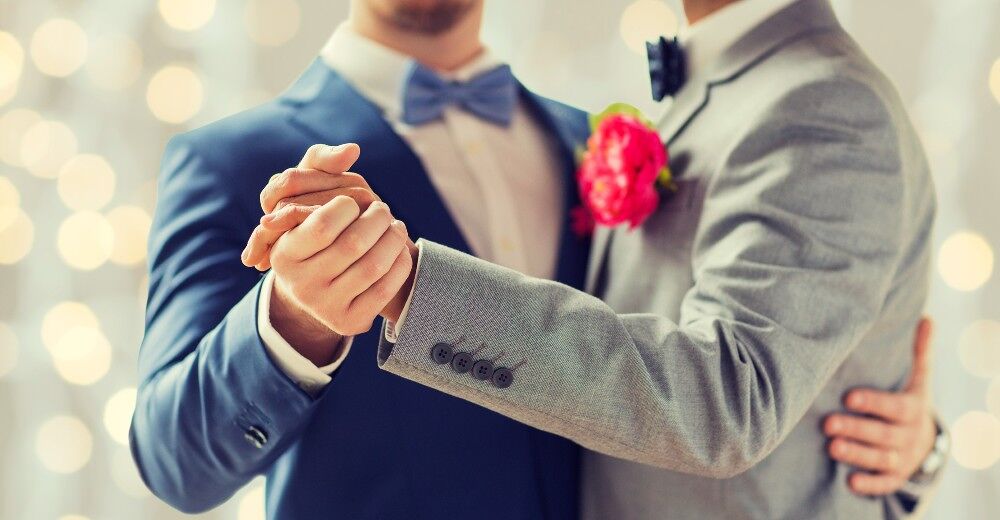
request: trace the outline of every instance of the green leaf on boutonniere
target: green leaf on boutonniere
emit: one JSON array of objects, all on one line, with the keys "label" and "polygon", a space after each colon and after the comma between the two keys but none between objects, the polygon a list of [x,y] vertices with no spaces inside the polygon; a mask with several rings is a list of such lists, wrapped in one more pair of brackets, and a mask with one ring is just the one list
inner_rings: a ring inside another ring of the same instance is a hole
[{"label": "green leaf on boutonniere", "polygon": [[657,178],[657,183],[661,186],[673,192],[677,192],[677,188],[672,178],[672,174],[668,166],[664,166],[660,171]]},{"label": "green leaf on boutonniere", "polygon": [[647,119],[638,108],[626,103],[613,103],[606,108],[601,112],[597,114],[589,114],[589,120],[591,132],[594,132],[603,120],[609,116],[622,114],[631,116],[636,118],[645,126],[651,128],[655,128],[652,122]]}]

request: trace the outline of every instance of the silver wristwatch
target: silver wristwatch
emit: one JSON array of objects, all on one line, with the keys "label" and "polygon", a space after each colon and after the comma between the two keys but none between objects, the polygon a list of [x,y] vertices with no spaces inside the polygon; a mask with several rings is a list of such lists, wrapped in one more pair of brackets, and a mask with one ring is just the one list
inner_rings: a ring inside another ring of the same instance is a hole
[{"label": "silver wristwatch", "polygon": [[937,474],[945,464],[950,448],[950,437],[947,431],[941,427],[939,423],[935,419],[935,425],[937,433],[932,449],[916,472],[911,476],[910,480],[915,483],[923,483],[934,479]]}]

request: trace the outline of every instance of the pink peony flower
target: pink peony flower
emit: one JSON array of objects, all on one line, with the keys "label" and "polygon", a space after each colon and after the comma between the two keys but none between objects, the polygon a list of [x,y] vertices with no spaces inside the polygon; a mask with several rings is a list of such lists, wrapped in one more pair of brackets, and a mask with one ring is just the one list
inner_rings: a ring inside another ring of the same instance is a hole
[{"label": "pink peony flower", "polygon": [[618,113],[609,115],[600,120],[587,142],[588,146],[577,172],[577,179],[582,203],[595,224],[612,227],[627,222],[631,230],[640,225],[655,209],[659,202],[659,194],[656,187],[658,179],[666,168],[668,156],[657,132],[638,118],[629,114]]}]

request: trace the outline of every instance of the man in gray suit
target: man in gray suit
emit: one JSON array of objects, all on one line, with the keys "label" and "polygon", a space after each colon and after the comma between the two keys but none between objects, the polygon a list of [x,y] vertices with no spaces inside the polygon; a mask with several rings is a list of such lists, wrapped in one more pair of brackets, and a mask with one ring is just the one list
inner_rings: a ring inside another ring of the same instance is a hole
[{"label": "man in gray suit", "polygon": [[412,290],[398,295],[404,318],[392,314],[377,358],[384,369],[569,438],[593,450],[584,463],[584,513],[588,518],[711,517],[797,518],[812,517],[871,517],[902,512],[889,498],[867,499],[852,494],[845,484],[848,468],[814,456],[826,443],[818,425],[855,386],[899,387],[909,369],[909,348],[926,296],[934,196],[923,153],[893,89],[838,24],[826,0],[744,0],[719,11],[719,2],[685,1],[691,22],[710,15],[750,21],[748,29],[722,49],[699,48],[693,35],[691,76],[660,127],[670,151],[678,188],[639,229],[597,229],[586,294],[556,283],[532,278],[422,240]]}]

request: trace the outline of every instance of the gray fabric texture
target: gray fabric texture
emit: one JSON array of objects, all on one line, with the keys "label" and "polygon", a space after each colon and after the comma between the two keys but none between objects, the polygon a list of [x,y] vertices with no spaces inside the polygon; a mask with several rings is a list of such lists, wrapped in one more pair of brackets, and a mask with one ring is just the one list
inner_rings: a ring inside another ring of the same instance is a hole
[{"label": "gray fabric texture", "polygon": [[[856,385],[897,388],[909,373],[912,337],[927,295],[930,237],[935,207],[933,188],[922,150],[893,88],[838,24],[826,0],[801,0],[769,19],[725,52],[717,67],[685,89],[661,125],[678,186],[639,229],[598,229],[588,278],[591,295],[554,282],[531,278],[430,242],[423,242],[412,302],[396,345],[383,341],[377,354],[381,368],[571,439],[594,452],[584,456],[583,497],[584,518],[873,518],[894,516],[892,499],[853,496],[845,484],[850,469],[827,458],[820,420],[840,407],[843,394]],[[513,383],[505,390],[434,363],[429,353],[434,344],[459,340],[477,355],[513,369]]]}]

